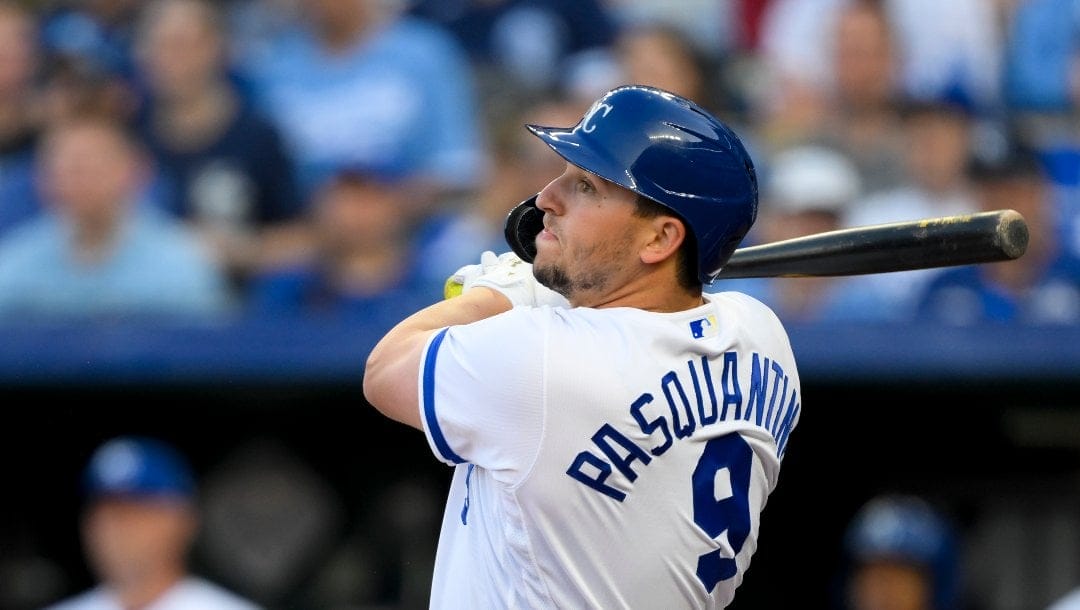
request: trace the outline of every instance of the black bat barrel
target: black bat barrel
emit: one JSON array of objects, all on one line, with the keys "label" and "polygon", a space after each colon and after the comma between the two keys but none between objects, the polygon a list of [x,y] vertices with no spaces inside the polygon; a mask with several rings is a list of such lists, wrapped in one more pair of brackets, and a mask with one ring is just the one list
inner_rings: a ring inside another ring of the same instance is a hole
[{"label": "black bat barrel", "polygon": [[967,215],[959,215],[848,228],[737,249],[719,275],[719,278],[844,276],[1005,261],[1023,256],[1028,244],[1028,229],[1025,219],[1015,210],[997,210]]}]

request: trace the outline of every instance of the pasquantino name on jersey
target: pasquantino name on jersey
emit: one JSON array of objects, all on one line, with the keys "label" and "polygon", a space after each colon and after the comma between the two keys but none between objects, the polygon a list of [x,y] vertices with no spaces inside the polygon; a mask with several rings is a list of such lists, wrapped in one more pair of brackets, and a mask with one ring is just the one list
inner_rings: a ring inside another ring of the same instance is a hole
[{"label": "pasquantino name on jersey", "polygon": [[[755,352],[751,356],[748,380],[739,378],[738,352],[728,351],[715,363],[710,363],[707,357],[687,361],[686,370],[670,370],[660,378],[655,391],[642,393],[627,408],[641,432],[651,439],[662,439],[653,447],[642,447],[610,423],[603,423],[591,437],[592,446],[578,453],[565,473],[586,486],[619,502],[625,499],[627,494],[607,482],[616,469],[631,484],[637,477],[634,461],[645,467],[655,458],[663,456],[677,441],[688,438],[700,427],[741,420],[767,430],[776,443],[778,458],[783,456],[788,436],[801,406],[794,386],[789,390],[789,379],[780,364]],[[712,370],[718,363],[721,369],[719,379],[713,377]],[[745,403],[743,387],[747,388]]]}]

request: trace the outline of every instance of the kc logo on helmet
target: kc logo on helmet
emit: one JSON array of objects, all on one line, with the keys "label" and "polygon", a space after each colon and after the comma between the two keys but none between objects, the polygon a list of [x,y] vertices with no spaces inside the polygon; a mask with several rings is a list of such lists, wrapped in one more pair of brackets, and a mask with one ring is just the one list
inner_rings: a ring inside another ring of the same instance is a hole
[{"label": "kc logo on helmet", "polygon": [[582,121],[582,125],[581,130],[585,133],[591,133],[595,130],[596,125],[593,121],[597,114],[600,114],[600,118],[606,117],[610,113],[613,108],[611,105],[604,103],[596,103],[589,111]]}]

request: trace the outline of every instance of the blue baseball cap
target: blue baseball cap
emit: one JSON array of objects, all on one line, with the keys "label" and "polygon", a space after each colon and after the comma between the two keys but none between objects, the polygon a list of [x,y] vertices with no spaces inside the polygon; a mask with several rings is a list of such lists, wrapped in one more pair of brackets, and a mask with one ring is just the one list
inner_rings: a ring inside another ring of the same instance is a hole
[{"label": "blue baseball cap", "polygon": [[88,500],[109,497],[174,499],[191,500],[195,493],[195,477],[188,463],[176,449],[159,440],[145,437],[127,436],[112,439],[103,444],[94,452],[84,472],[83,489]]},{"label": "blue baseball cap", "polygon": [[845,547],[851,559],[858,563],[877,560],[899,561],[924,568],[933,577],[935,608],[953,607],[958,589],[958,577],[957,532],[946,516],[921,497],[901,494],[887,494],[870,499],[853,518],[845,535]]}]

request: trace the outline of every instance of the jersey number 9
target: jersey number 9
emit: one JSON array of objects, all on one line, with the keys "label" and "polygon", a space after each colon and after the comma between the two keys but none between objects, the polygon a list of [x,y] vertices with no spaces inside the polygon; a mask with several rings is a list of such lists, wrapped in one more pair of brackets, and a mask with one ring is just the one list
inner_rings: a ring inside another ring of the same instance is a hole
[{"label": "jersey number 9", "polygon": [[[748,498],[753,450],[739,434],[729,434],[709,440],[693,473],[694,521],[709,537],[716,539],[726,533],[727,542],[735,556],[739,553],[750,533],[751,521]],[[723,557],[721,548],[699,556],[696,573],[706,590],[711,592],[720,581],[733,577],[738,569],[734,557]]]}]

